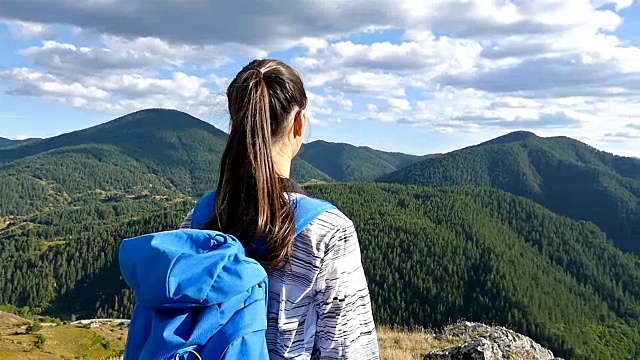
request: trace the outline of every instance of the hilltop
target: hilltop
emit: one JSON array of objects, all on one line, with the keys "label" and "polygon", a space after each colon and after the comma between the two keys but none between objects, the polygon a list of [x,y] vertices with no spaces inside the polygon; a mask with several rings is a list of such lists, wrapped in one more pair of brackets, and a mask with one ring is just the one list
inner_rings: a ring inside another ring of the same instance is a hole
[{"label": "hilltop", "polygon": [[[211,189],[217,183],[219,163],[227,138],[227,134],[208,123],[183,112],[165,109],[148,109],[135,112],[96,126],[49,138],[0,149],[0,178],[4,186],[0,191],[0,203],[6,204],[0,211],[0,216],[13,214],[24,215],[53,204],[71,204],[74,198],[95,189],[126,191],[142,191],[161,196],[173,195],[180,193],[198,196]],[[417,159],[415,156],[318,141],[304,145],[303,154],[295,160],[292,169],[293,178],[302,183],[313,181],[358,181],[369,180],[385,173],[393,171]],[[334,154],[341,153],[329,162],[324,154]],[[24,194],[28,198],[20,198],[15,194]]]},{"label": "hilltop", "polygon": [[[131,193],[142,192],[162,196],[173,196],[179,193],[195,196],[201,195],[215,186],[218,176],[219,161],[226,142],[226,133],[203,121],[179,111],[159,109],[151,109],[133,113],[94,127],[10,148],[0,149],[0,180],[4,185],[0,190],[0,203],[6,204],[0,210],[0,215],[25,215],[54,204],[72,204],[74,199],[96,189],[122,191]],[[300,159],[293,164],[293,175],[300,183],[312,180],[330,180],[327,176]]]},{"label": "hilltop", "polygon": [[7,146],[13,143],[14,142],[13,140],[1,137],[0,138],[0,148]]},{"label": "hilltop", "polygon": [[[26,319],[0,310],[0,358],[8,360],[17,359],[45,360],[68,359],[122,360],[129,322],[125,320],[111,319],[90,319],[82,321],[64,323],[54,318],[54,322],[44,323],[36,319]],[[549,351],[542,348],[530,339],[502,328],[462,322],[449,325],[441,331],[435,331],[430,329],[409,331],[383,327],[377,329],[382,359],[404,360],[423,359],[427,354],[431,354],[429,358],[450,360],[452,356],[446,356],[461,348],[469,355],[487,352],[487,349],[475,344],[492,343],[499,351],[509,355],[530,356],[532,360],[550,360],[555,359]]]},{"label": "hilltop", "polygon": [[390,183],[437,186],[490,186],[531,199],[557,213],[578,220],[591,221],[600,227],[624,251],[640,252],[640,163],[637,159],[618,156],[598,150],[574,139],[563,137],[542,138],[528,132],[515,132],[484,143],[420,161],[395,172],[381,176],[377,181]]},{"label": "hilltop", "polygon": [[13,140],[1,137],[0,138],[0,149],[3,148],[13,147],[33,142],[40,140],[39,138],[29,138],[21,140]]},{"label": "hilltop", "polygon": [[415,162],[423,157],[394,152],[386,152],[363,146],[358,147],[353,145],[342,143],[336,143],[320,140],[304,145],[299,157],[315,167],[335,180],[343,182],[360,181],[371,181],[380,176],[397,170]]}]

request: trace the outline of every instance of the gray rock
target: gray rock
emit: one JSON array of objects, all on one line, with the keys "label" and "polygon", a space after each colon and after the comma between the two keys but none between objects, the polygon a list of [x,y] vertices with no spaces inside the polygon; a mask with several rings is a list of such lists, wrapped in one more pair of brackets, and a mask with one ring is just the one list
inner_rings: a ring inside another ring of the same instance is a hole
[{"label": "gray rock", "polygon": [[468,322],[461,322],[448,326],[443,330],[443,334],[448,337],[460,339],[465,342],[463,345],[430,353],[425,356],[423,360],[487,360],[518,359],[524,358],[534,360],[562,360],[555,357],[551,351],[545,348],[526,336],[500,326],[489,326],[484,324]]},{"label": "gray rock", "polygon": [[434,352],[425,356],[424,360],[502,360],[503,356],[502,352],[496,344],[492,343],[485,339],[479,338],[472,342],[456,347],[444,350]]}]

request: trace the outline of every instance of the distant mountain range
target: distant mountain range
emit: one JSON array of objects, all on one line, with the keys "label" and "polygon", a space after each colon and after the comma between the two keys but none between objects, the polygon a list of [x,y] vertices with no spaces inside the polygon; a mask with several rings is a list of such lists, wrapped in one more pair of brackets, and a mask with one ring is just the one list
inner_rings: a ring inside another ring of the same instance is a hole
[{"label": "distant mountain range", "polygon": [[[570,138],[542,138],[528,132],[516,132],[446,154],[415,156],[320,140],[305,145],[293,167],[293,175],[310,194],[333,202],[355,221],[378,324],[439,327],[460,319],[506,325],[529,336],[564,357],[574,359],[627,359],[640,357],[640,258],[624,252],[637,250],[640,160],[607,154]],[[133,297],[120,278],[116,250],[121,239],[155,231],[175,229],[193,205],[194,198],[214,187],[227,134],[199,119],[179,111],[149,108],[94,127],[38,141],[14,143],[0,149],[0,283],[0,303],[28,307],[30,311],[69,317],[128,317],[132,311]]]},{"label": "distant mountain range", "polygon": [[1,137],[0,138],[0,148],[7,146],[13,143],[14,142],[13,140]]},{"label": "distant mountain range", "polygon": [[29,138],[21,140],[14,140],[1,137],[0,138],[0,149],[2,148],[6,148],[12,146],[16,146],[40,140],[39,138]]},{"label": "distant mountain range", "polygon": [[[34,189],[29,205],[15,205],[27,211],[60,199],[50,189],[53,183],[68,196],[98,188],[130,189],[151,184],[158,193],[178,191],[196,196],[204,193],[214,187],[218,177],[218,166],[228,135],[206,122],[180,111],[161,109],[150,109],[133,113],[94,127],[32,142],[28,141],[18,144],[13,141],[0,150],[0,180],[4,175],[7,186],[0,190],[0,197],[11,198],[17,177]],[[295,160],[292,169],[292,176],[300,182],[317,181],[359,181],[370,180],[420,159],[415,156],[379,151],[362,147],[318,141],[305,145],[301,155]],[[14,198],[8,202],[15,203],[21,202]],[[48,179],[50,183],[38,181],[38,179]]]},{"label": "distant mountain range", "polygon": [[403,184],[437,186],[489,186],[531,199],[559,214],[578,220],[590,221],[601,227],[622,250],[640,252],[640,160],[617,156],[595,149],[574,139],[563,137],[542,138],[528,132],[515,132],[484,143],[418,162],[395,172],[381,176],[377,181]]},{"label": "distant mountain range", "polygon": [[[607,233],[621,249],[628,251],[640,252],[640,160],[602,152],[576,140],[564,137],[542,138],[530,132],[516,131],[489,141],[445,154],[419,156],[380,151],[367,147],[321,141],[305,144],[293,166],[293,177],[300,182],[316,181],[331,182],[364,182],[373,181],[413,185],[452,186],[468,185],[493,187],[531,199],[559,214],[578,220],[592,221]],[[58,191],[50,191],[53,182],[68,196],[102,187],[124,189],[152,185],[156,193],[180,192],[197,196],[211,189],[217,181],[219,161],[228,135],[208,123],[180,111],[161,109],[150,109],[136,112],[94,127],[37,141],[0,140],[0,179],[5,178],[5,190],[0,190],[0,198],[11,198],[11,190],[17,176],[34,189],[29,205],[15,205],[27,211],[60,199]],[[45,184],[37,179],[48,179]]]},{"label": "distant mountain range", "polygon": [[300,154],[300,158],[337,181],[344,182],[371,181],[383,175],[397,170],[425,158],[424,156],[418,156],[395,152],[386,152],[363,146],[358,146],[342,143],[336,143],[319,140],[304,145]]}]

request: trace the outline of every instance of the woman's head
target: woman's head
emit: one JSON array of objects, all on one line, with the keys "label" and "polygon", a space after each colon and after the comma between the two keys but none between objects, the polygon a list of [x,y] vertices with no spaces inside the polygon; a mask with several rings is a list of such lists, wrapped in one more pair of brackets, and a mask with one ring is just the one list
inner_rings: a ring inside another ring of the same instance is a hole
[{"label": "woman's head", "polygon": [[[231,132],[235,129],[242,130],[246,127],[257,126],[247,129],[254,135],[269,136],[272,144],[280,148],[290,146],[294,157],[299,151],[306,126],[305,109],[307,105],[307,97],[301,78],[295,70],[281,61],[270,59],[252,61],[238,73],[227,89],[228,107],[231,117]],[[285,177],[289,174],[280,174]]]},{"label": "woman's head", "polygon": [[[283,178],[288,178],[292,159],[296,156],[301,147],[307,124],[305,113],[307,98],[302,81],[295,70],[278,60],[254,60],[244,67],[231,82],[227,90],[228,105],[230,116],[230,134],[221,161],[214,216],[207,227],[235,235],[245,246],[250,255],[268,265],[275,266],[290,255],[295,229],[295,218],[285,194],[287,189]],[[265,239],[265,243],[256,248],[257,239]]]}]

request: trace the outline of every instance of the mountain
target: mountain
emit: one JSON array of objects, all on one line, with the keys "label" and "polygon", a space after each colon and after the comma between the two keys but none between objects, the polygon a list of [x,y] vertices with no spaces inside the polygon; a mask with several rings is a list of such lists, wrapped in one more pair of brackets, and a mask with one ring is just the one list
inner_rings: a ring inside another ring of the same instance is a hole
[{"label": "mountain", "polygon": [[[640,345],[640,260],[622,252],[610,244],[605,234],[592,224],[560,217],[531,201],[498,190],[470,187],[443,189],[381,184],[312,184],[304,186],[308,194],[332,201],[353,220],[358,232],[363,261],[370,288],[376,322],[380,326],[425,327],[439,328],[461,319],[505,326],[528,336],[563,357],[574,359],[628,359]],[[106,317],[122,318],[130,316],[134,299],[120,276],[117,258],[118,245],[122,239],[146,233],[176,228],[193,204],[193,199],[185,195],[165,196],[140,195],[130,196],[123,193],[95,191],[73,206],[47,208],[33,215],[9,220],[0,231],[0,302],[66,318],[74,314],[81,318]]]},{"label": "mountain", "polygon": [[569,359],[629,359],[640,346],[640,260],[615,248],[595,225],[558,216],[534,202],[495,189],[471,187],[439,188],[377,184],[329,184],[308,186],[306,190],[313,195],[333,202],[354,220],[359,235],[364,264],[371,290],[375,318],[382,324],[399,324],[412,327],[443,326],[458,319],[506,325],[531,337],[561,356]]},{"label": "mountain", "polygon": [[13,140],[1,137],[0,138],[0,149],[3,148],[12,147],[29,143],[34,142],[40,140],[39,138],[29,138],[21,140]]},{"label": "mountain", "polygon": [[[200,145],[201,141],[208,140],[212,142],[211,149],[215,150],[219,144],[223,144],[227,134],[205,122],[180,111],[161,109],[149,109],[132,113],[100,125],[46,139],[41,141],[16,148],[0,150],[0,162],[7,162],[65,147],[83,145],[101,145],[114,146],[123,150],[128,155],[135,159],[145,159],[149,158],[174,161],[181,153],[172,152],[178,148],[182,153],[190,150],[192,146]],[[178,145],[185,145],[185,149],[180,149]]]},{"label": "mountain", "polygon": [[299,155],[299,157],[305,161],[337,181],[343,182],[362,181],[371,181],[382,175],[398,170],[421,159],[419,156],[393,152],[386,152],[362,146],[358,147],[353,145],[342,143],[336,143],[319,140],[304,145]]},{"label": "mountain", "polygon": [[495,187],[531,199],[557,213],[578,220],[591,221],[600,227],[623,251],[640,252],[640,160],[617,156],[595,149],[574,139],[563,137],[542,138],[531,133],[516,132],[493,140],[436,157],[429,158],[392,173],[381,176],[378,181],[388,183],[439,186],[453,186],[470,185]]},{"label": "mountain", "polygon": [[535,133],[527,131],[515,131],[496,138],[471,147],[469,148],[476,147],[480,147],[482,146],[493,145],[509,144],[517,142],[523,141],[539,137]]},{"label": "mountain", "polygon": [[[462,319],[510,327],[567,359],[630,359],[640,352],[640,258],[624,252],[611,243],[615,233],[601,224],[574,220],[557,210],[579,208],[585,213],[618,220],[609,224],[633,232],[633,208],[622,206],[637,201],[634,185],[639,177],[636,160],[605,154],[569,138],[541,138],[529,133],[518,133],[451,153],[420,158],[328,143],[307,144],[293,168],[297,180],[334,180],[311,164],[323,168],[321,156],[309,156],[318,146],[326,149],[325,165],[335,161],[370,166],[352,159],[372,161],[372,173],[340,166],[324,168],[328,173],[369,176],[385,163],[397,168],[407,165],[404,178],[410,184],[369,183],[321,183],[310,181],[302,186],[310,195],[331,201],[355,222],[377,325],[412,328],[440,328]],[[175,229],[193,205],[196,197],[214,185],[226,134],[207,123],[178,111],[154,109],[130,114],[92,128],[0,150],[0,303],[21,307],[24,312],[59,316],[64,318],[129,317],[135,300],[120,275],[116,250],[122,239],[156,231]],[[425,178],[438,187],[411,185]],[[597,210],[593,205],[612,206]]]},{"label": "mountain", "polygon": [[13,143],[14,142],[13,140],[1,137],[0,138],[0,148],[7,146]]},{"label": "mountain", "polygon": [[[4,185],[0,190],[0,216],[11,214],[25,214],[51,204],[72,201],[74,197],[98,189],[127,191],[131,193],[148,192],[158,195],[165,195],[177,192],[198,196],[214,187],[218,177],[219,162],[226,142],[227,134],[203,121],[179,111],[159,109],[150,109],[127,115],[94,127],[14,147],[0,149],[0,180]],[[301,160],[295,160],[292,171],[294,178],[301,182],[312,180],[329,180],[328,176]]]}]

